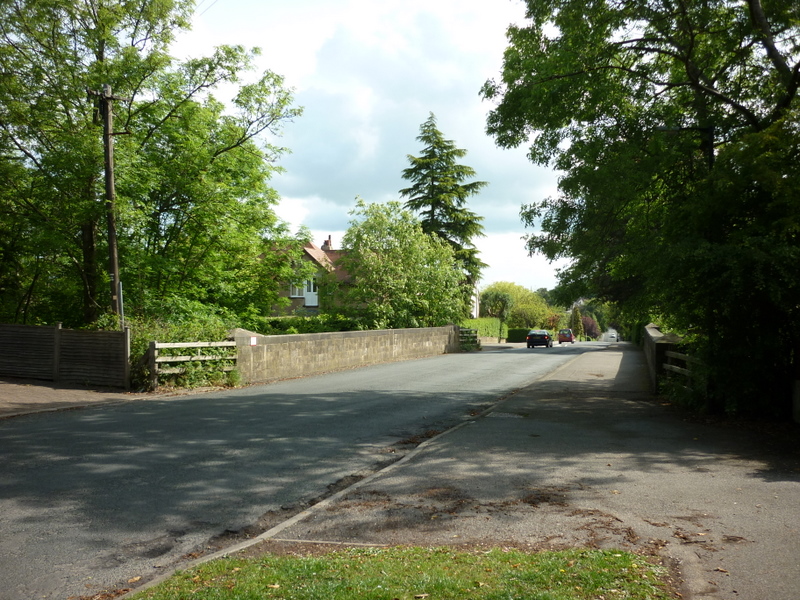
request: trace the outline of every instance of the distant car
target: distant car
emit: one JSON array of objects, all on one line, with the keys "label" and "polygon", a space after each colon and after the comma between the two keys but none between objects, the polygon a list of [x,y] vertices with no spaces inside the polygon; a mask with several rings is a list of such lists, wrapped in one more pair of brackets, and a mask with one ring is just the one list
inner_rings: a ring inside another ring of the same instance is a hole
[{"label": "distant car", "polygon": [[617,337],[616,333],[610,333],[609,335],[609,339],[612,340],[616,340],[617,338]]},{"label": "distant car", "polygon": [[575,335],[571,329],[561,329],[558,333],[558,344],[565,343],[575,343]]},{"label": "distant car", "polygon": [[549,332],[542,330],[530,330],[526,337],[527,348],[531,348],[537,346],[543,346],[547,348],[553,346],[553,340]]}]

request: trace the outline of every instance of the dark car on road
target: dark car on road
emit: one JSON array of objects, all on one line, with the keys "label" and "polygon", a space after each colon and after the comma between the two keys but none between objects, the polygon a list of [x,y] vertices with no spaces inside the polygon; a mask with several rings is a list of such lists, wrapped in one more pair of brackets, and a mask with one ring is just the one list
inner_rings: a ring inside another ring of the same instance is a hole
[{"label": "dark car on road", "polygon": [[526,337],[527,348],[531,348],[537,346],[543,346],[547,348],[553,346],[553,340],[549,332],[542,330],[530,330]]}]

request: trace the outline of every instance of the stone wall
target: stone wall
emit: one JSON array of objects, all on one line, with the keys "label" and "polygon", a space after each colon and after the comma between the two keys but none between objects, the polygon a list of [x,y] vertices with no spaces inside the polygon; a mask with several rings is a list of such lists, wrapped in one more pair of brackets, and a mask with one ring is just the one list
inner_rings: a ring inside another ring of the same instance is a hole
[{"label": "stone wall", "polygon": [[244,383],[255,383],[281,379],[313,375],[331,371],[388,362],[421,358],[459,351],[459,335],[457,325],[448,327],[346,332],[268,336],[262,336],[238,329],[233,335],[237,345],[237,367]]},{"label": "stone wall", "polygon": [[675,351],[680,338],[673,334],[665,334],[661,332],[657,325],[651,323],[645,327],[642,344],[646,359],[652,392],[657,392],[659,380],[665,373],[663,366],[667,361],[665,353],[669,350]]}]

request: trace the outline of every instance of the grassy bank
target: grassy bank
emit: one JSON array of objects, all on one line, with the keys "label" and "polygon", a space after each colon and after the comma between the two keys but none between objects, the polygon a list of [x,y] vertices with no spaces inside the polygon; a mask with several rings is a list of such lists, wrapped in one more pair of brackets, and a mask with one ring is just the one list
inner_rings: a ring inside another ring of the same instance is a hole
[{"label": "grassy bank", "polygon": [[319,556],[286,556],[268,555],[247,559],[227,558],[210,562],[177,574],[167,581],[134,596],[135,600],[182,600],[193,598],[208,600],[366,600],[451,600],[467,598],[479,600],[521,599],[532,600],[611,600],[616,598],[634,600],[666,600],[678,597],[668,590],[666,569],[635,555],[619,551],[573,550],[558,552],[528,553],[515,550],[495,549],[485,552],[459,552],[446,548],[393,547],[387,548],[348,549]]}]

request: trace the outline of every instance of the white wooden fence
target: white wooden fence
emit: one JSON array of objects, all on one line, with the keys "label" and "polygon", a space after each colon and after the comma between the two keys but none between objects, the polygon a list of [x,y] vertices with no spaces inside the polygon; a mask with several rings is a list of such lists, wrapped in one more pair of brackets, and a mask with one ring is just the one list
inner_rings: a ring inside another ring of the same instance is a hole
[{"label": "white wooden fence", "polygon": [[[233,365],[226,365],[220,369],[225,372],[234,371],[237,358],[236,341],[164,343],[154,341],[149,344],[148,355],[150,382],[151,389],[156,389],[159,384],[159,376],[169,374],[181,374],[187,371],[186,363],[204,363],[221,360],[232,361]],[[186,352],[179,354],[168,353],[163,355],[160,351],[165,349],[177,350],[186,350]]]}]

